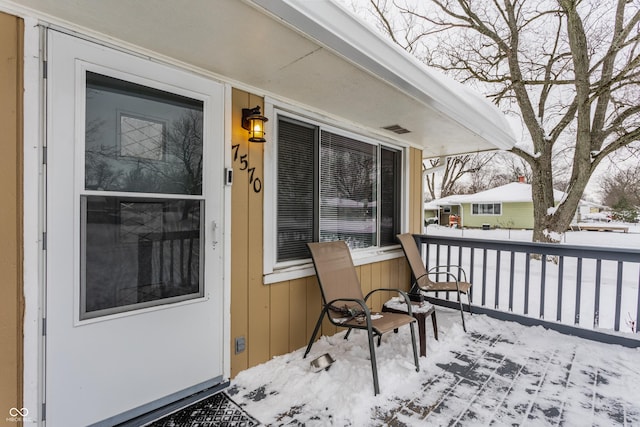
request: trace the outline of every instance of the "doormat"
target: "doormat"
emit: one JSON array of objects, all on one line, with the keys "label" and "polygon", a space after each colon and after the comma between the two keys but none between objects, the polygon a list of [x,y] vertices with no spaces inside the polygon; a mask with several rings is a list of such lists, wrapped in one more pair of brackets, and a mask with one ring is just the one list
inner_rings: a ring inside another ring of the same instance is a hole
[{"label": "doormat", "polygon": [[259,426],[260,424],[257,420],[248,414],[237,404],[230,398],[226,394],[221,392],[198,402],[146,425],[149,427],[207,427],[221,426],[226,427],[248,427]]}]

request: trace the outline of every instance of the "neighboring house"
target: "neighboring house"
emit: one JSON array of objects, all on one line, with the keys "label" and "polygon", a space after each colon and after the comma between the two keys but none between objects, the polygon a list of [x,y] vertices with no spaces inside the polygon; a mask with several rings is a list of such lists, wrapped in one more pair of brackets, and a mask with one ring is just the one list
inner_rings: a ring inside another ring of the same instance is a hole
[{"label": "neighboring house", "polygon": [[[449,225],[449,215],[459,215],[459,223],[461,227],[477,228],[488,227],[493,228],[532,229],[534,224],[532,195],[530,183],[515,182],[473,194],[465,195],[453,195],[432,201],[425,205],[425,218],[436,216],[440,217],[440,224]],[[556,204],[561,201],[565,193],[554,189],[554,199]]]},{"label": "neighboring house", "polygon": [[586,201],[582,201],[579,206],[577,210],[576,215],[575,222],[610,222],[612,219],[611,212],[610,208],[604,205]]},{"label": "neighboring house", "polygon": [[[229,0],[178,2],[167,0],[114,1],[22,0],[18,3],[0,0],[0,114],[2,129],[0,234],[1,238],[0,337],[0,414],[13,414],[26,407],[24,424],[57,426],[113,425],[197,392],[222,387],[239,372],[306,345],[320,310],[320,295],[305,242],[341,238],[349,242],[364,289],[408,286],[410,273],[394,236],[400,232],[421,232],[422,158],[511,147],[516,142],[503,116],[485,99],[423,67],[418,61],[365,26],[349,12],[329,0]],[[268,118],[262,130],[251,127],[253,143],[242,124],[243,111]],[[325,324],[323,335],[337,330]],[[381,298],[372,303],[379,310]]]}]

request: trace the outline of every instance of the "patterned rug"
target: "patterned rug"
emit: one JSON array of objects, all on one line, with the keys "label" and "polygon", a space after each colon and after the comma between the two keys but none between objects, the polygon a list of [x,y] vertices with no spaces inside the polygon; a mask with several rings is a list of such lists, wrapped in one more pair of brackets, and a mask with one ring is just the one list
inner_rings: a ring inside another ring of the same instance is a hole
[{"label": "patterned rug", "polygon": [[247,427],[260,426],[259,422],[248,414],[242,409],[230,398],[224,393],[219,393],[195,403],[185,408],[164,417],[147,425],[150,427],[216,427],[220,426],[225,427]]}]

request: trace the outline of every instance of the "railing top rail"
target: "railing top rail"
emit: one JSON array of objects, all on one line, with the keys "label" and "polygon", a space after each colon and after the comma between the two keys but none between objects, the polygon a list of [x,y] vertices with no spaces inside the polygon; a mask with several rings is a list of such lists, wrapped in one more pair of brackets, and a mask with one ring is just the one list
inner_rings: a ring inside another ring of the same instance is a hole
[{"label": "railing top rail", "polygon": [[576,245],[570,245],[562,243],[548,243],[485,239],[427,235],[425,234],[415,234],[414,237],[420,243],[444,244],[455,246],[527,253],[546,255],[571,256],[582,258],[588,258],[632,262],[640,262],[640,249],[586,246]]}]

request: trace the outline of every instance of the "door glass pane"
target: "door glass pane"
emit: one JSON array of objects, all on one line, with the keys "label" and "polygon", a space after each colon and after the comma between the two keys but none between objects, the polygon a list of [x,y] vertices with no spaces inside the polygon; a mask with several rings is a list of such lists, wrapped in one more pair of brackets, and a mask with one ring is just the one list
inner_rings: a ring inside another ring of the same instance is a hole
[{"label": "door glass pane", "polygon": [[351,249],[371,247],[377,245],[377,146],[325,131],[321,135],[321,149],[320,228],[320,241],[345,240]]},{"label": "door glass pane", "polygon": [[202,219],[204,202],[199,200],[138,199],[104,196],[81,196],[82,240],[81,284],[83,308],[80,313],[82,319],[196,297],[203,296],[201,256],[203,237]]},{"label": "door glass pane", "polygon": [[86,72],[85,189],[90,190],[201,195],[202,191],[203,102],[167,92],[91,72]]}]

